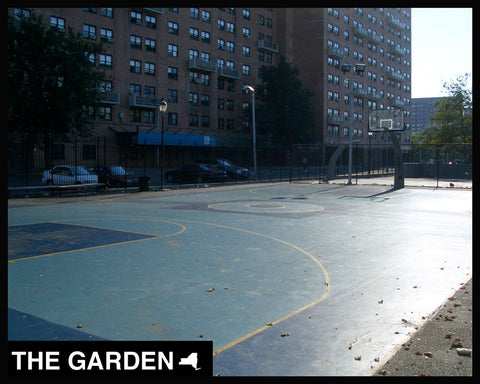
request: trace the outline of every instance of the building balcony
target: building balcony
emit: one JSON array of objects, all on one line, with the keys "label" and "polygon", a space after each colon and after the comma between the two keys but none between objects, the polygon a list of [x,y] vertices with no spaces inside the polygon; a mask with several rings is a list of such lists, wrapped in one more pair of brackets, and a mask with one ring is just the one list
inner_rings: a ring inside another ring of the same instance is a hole
[{"label": "building balcony", "polygon": [[164,14],[164,8],[144,8],[144,9],[153,13],[160,14]]},{"label": "building balcony", "polygon": [[189,69],[197,70],[201,71],[210,72],[215,72],[216,68],[215,63],[195,57],[196,58],[190,59],[189,60]]},{"label": "building balcony", "polygon": [[257,46],[259,50],[269,51],[277,53],[279,52],[279,49],[278,44],[276,44],[268,40],[263,39],[259,39],[258,42],[258,46]]},{"label": "building balcony", "polygon": [[369,33],[367,38],[368,38],[369,41],[379,44],[383,42],[383,41],[382,37],[376,34],[370,33]]},{"label": "building balcony", "polygon": [[378,101],[382,98],[381,94],[374,92],[369,92],[368,95],[368,99],[376,101]]},{"label": "building balcony", "polygon": [[223,77],[231,78],[239,80],[241,77],[241,71],[226,67],[218,67],[218,76]]},{"label": "building balcony", "polygon": [[354,28],[354,34],[357,36],[368,38],[369,36],[368,30],[362,27],[356,26]]},{"label": "building balcony", "polygon": [[115,91],[100,91],[102,96],[102,98],[100,101],[101,103],[108,104],[120,104],[120,93]]},{"label": "building balcony", "polygon": [[146,108],[157,109],[160,104],[162,100],[163,99],[158,97],[152,96],[143,96],[136,94],[130,94],[129,97],[129,107]]},{"label": "building balcony", "polygon": [[368,91],[363,89],[358,89],[358,88],[354,90],[354,95],[361,98],[367,98],[368,96]]},{"label": "building balcony", "polygon": [[387,16],[387,23],[391,26],[395,28],[400,30],[404,30],[405,29],[404,25],[400,20],[396,18],[392,15],[388,15],[390,16]]},{"label": "building balcony", "polygon": [[392,99],[392,104],[395,106],[399,107],[403,107],[405,106],[405,102],[399,99],[394,99],[393,101]]},{"label": "building balcony", "polygon": [[404,81],[404,76],[401,74],[397,73],[393,71],[387,71],[387,77],[390,79],[398,81]]},{"label": "building balcony", "polygon": [[341,116],[337,116],[329,115],[327,119],[327,123],[329,124],[338,125],[342,125],[344,122],[344,118]]},{"label": "building balcony", "polygon": [[328,56],[329,56],[341,59],[345,57],[344,51],[338,48],[331,46],[327,48],[327,52]]}]

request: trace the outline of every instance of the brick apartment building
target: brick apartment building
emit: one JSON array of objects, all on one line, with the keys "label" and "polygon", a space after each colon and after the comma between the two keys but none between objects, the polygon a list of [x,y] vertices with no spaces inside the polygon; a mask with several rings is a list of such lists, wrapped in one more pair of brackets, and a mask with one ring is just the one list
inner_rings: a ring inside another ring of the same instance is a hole
[{"label": "brick apartment building", "polygon": [[[322,150],[324,163],[336,148],[347,141],[351,118],[356,150],[374,146],[382,150],[391,146],[388,133],[368,133],[369,110],[402,109],[406,128],[401,137],[402,148],[408,152],[411,132],[410,100],[411,94],[411,12],[408,8],[24,8],[9,8],[9,14],[42,14],[45,23],[64,31],[69,26],[85,38],[103,42],[107,52],[91,59],[106,72],[106,81],[100,85],[104,93],[103,105],[95,120],[95,135],[123,143],[158,144],[160,121],[163,121],[167,156],[179,150],[206,147],[228,148],[249,153],[252,141],[251,97],[246,86],[256,87],[261,81],[260,66],[277,65],[281,56],[298,69],[302,86],[314,92],[313,103],[316,116],[316,128],[322,140],[317,144]],[[363,74],[341,71],[346,62],[354,68],[359,64],[366,64]],[[169,106],[163,117],[157,107],[163,98]],[[353,116],[350,116],[350,101],[353,101]]]}]

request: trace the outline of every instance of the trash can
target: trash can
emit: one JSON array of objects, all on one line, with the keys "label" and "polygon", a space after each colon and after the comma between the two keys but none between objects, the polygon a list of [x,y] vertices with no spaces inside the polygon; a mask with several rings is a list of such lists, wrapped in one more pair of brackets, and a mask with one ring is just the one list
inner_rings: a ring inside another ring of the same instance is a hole
[{"label": "trash can", "polygon": [[139,191],[149,191],[150,178],[147,176],[140,176],[139,179]]}]

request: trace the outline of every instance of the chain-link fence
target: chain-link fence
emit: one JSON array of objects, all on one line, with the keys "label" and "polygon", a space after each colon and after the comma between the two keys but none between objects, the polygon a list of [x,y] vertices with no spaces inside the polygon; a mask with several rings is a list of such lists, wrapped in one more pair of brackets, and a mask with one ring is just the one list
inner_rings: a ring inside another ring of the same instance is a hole
[{"label": "chain-link fence", "polygon": [[[42,186],[42,172],[56,165],[79,165],[93,168],[108,165],[122,166],[139,176],[149,176],[150,185],[158,185],[162,182],[161,173],[162,166],[165,172],[199,160],[227,159],[238,167],[244,167],[250,170],[249,180],[266,181],[286,180],[290,181],[308,179],[321,181],[333,177],[346,177],[349,173],[348,149],[345,144],[339,155],[338,147],[317,145],[293,145],[287,148],[259,147],[256,151],[256,168],[252,148],[238,148],[211,146],[174,146],[142,145],[137,142],[137,136],[133,134],[115,137],[94,137],[86,139],[74,139],[69,142],[52,143],[47,151],[39,146],[27,151],[22,145],[10,144],[8,159],[8,187]],[[441,179],[472,179],[472,144],[456,145],[451,144],[423,145],[416,144],[404,149],[402,154],[405,170],[405,177],[425,177]],[[352,177],[362,177],[394,173],[394,155],[392,146],[384,145],[360,145],[356,143],[352,145]],[[336,152],[335,160],[332,164],[332,158]]]}]

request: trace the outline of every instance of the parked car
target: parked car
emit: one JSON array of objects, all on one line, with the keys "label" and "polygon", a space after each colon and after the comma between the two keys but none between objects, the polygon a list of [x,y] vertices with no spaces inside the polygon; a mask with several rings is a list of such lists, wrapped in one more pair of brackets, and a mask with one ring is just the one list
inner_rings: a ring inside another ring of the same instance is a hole
[{"label": "parked car", "polygon": [[131,172],[127,171],[124,167],[120,166],[103,166],[90,169],[98,175],[98,179],[100,183],[105,183],[106,186],[110,188],[115,187],[134,187],[139,186],[139,178]]},{"label": "parked car", "polygon": [[177,169],[165,172],[164,177],[169,182],[190,183],[213,182],[224,182],[228,180],[228,176],[226,171],[201,163],[193,163],[191,164],[187,164]]},{"label": "parked car", "polygon": [[98,183],[98,176],[87,168],[83,166],[63,165],[56,165],[52,169],[44,171],[42,177],[42,183],[49,185],[66,185],[77,184],[94,183]]},{"label": "parked car", "polygon": [[198,160],[197,162],[216,166],[217,167],[226,171],[228,176],[232,179],[241,180],[246,180],[250,177],[250,172],[247,168],[241,167],[235,164],[228,160],[224,159],[220,159],[214,158],[216,159],[204,160]]}]

